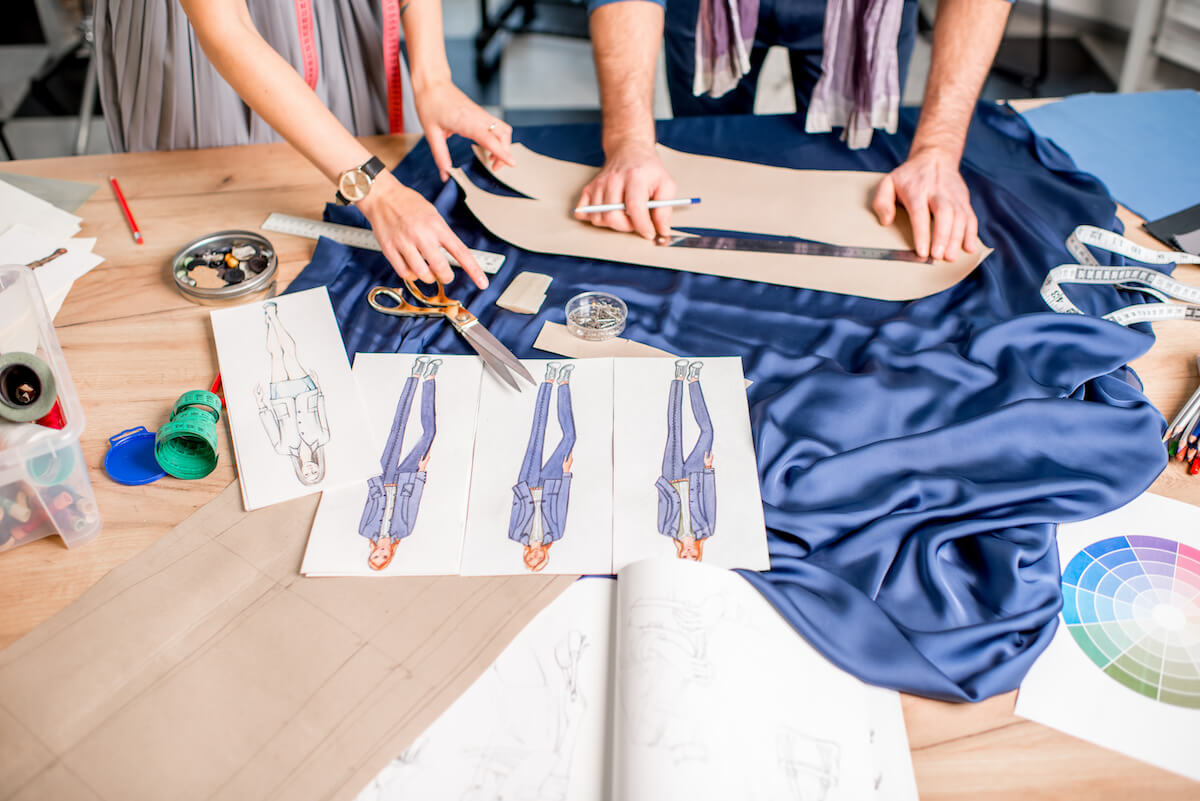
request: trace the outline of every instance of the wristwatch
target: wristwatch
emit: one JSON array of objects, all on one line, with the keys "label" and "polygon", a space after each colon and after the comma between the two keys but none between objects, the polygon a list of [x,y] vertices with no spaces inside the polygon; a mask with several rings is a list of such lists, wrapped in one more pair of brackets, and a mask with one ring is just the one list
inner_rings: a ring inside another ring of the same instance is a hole
[{"label": "wristwatch", "polygon": [[359,167],[353,168],[341,173],[337,181],[338,189],[335,196],[338,205],[347,205],[355,203],[365,198],[369,192],[374,179],[384,168],[384,164],[378,157],[372,156],[369,160]]}]

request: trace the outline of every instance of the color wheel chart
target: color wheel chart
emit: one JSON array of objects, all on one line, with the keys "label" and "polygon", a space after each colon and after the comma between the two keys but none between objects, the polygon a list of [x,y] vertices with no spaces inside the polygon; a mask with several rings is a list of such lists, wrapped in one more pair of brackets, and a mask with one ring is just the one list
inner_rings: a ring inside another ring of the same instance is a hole
[{"label": "color wheel chart", "polygon": [[1071,559],[1063,573],[1063,617],[1077,645],[1107,675],[1136,692],[1163,703],[1200,710],[1200,551],[1170,539],[1139,535],[1127,535],[1100,540],[1084,548]]}]

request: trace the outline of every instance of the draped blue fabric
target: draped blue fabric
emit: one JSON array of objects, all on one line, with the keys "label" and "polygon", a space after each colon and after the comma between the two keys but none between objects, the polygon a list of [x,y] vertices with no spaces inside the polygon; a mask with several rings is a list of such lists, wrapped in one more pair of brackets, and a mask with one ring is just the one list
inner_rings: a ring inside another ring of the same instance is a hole
[{"label": "draped blue fabric", "polygon": [[[1095,317],[1049,313],[1037,290],[1050,267],[1073,261],[1062,243],[1082,222],[1117,230],[1113,203],[1099,180],[1075,170],[1069,159],[1003,107],[979,105],[962,164],[984,240],[997,251],[954,288],[917,301],[892,302],[518,250],[488,234],[464,206],[454,183],[442,187],[424,142],[397,169],[398,178],[429,197],[469,246],[507,254],[505,271],[482,293],[460,279],[451,288],[519,357],[546,357],[530,347],[545,320],[562,321],[565,300],[587,289],[613,291],[629,304],[628,337],[685,356],[743,357],[771,554],[770,571],[744,574],[806,639],[836,663],[869,682],[940,699],[977,700],[1015,688],[1053,633],[1061,601],[1054,523],[1089,518],[1121,505],[1146,489],[1165,464],[1161,419],[1126,366],[1154,341],[1147,327],[1128,329]],[[903,161],[917,116],[908,109],[895,136],[876,135],[869,150],[849,151],[832,136],[803,135],[803,120],[791,116],[694,118],[659,123],[660,142],[680,150],[792,167],[886,171]],[[469,347],[447,324],[387,317],[370,310],[363,297],[370,287],[398,282],[382,256],[322,240],[291,291],[327,284],[348,351],[470,353]],[[595,126],[559,126],[517,130],[515,139],[552,156],[599,165],[602,154]],[[553,275],[547,301],[537,316],[513,314],[492,305],[510,277],[522,269]],[[1094,316],[1147,298],[1111,286],[1067,287],[1079,307]],[[357,210],[329,207],[329,219],[365,225]],[[468,167],[479,184],[507,192],[475,167]],[[465,142],[455,142],[456,164],[471,161]],[[1101,263],[1119,263],[1119,257],[1099,253]]]}]

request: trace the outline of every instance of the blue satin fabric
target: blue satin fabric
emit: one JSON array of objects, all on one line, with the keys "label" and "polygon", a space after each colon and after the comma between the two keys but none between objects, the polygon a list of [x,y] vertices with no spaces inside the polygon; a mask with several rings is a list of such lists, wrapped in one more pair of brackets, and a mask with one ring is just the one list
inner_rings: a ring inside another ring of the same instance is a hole
[{"label": "blue satin fabric", "polygon": [[[546,357],[530,347],[545,320],[562,321],[565,300],[588,289],[614,292],[629,304],[628,337],[685,356],[741,355],[744,364],[771,554],[771,571],[744,574],[812,644],[838,664],[869,682],[935,698],[977,700],[1015,688],[1053,633],[1061,601],[1054,523],[1089,518],[1121,505],[1143,491],[1164,467],[1163,418],[1145,399],[1126,365],[1154,342],[1148,328],[1129,329],[1093,317],[1050,313],[1037,292],[1049,268],[1072,260],[1062,243],[1077,224],[1117,228],[1114,205],[1100,181],[1076,170],[1060,150],[1034,137],[1021,119],[1003,107],[979,105],[962,164],[984,240],[997,250],[959,286],[914,302],[888,302],[679,272],[519,251],[487,233],[464,206],[454,183],[442,187],[424,142],[396,169],[399,178],[431,199],[470,246],[508,254],[503,274],[483,293],[458,280],[452,289],[520,357]],[[915,125],[915,111],[907,110],[896,135],[876,135],[868,151],[849,151],[831,135],[805,135],[796,117],[689,118],[659,123],[660,142],[682,150],[791,167],[887,171],[902,162]],[[323,240],[291,291],[327,284],[349,351],[470,352],[448,324],[386,317],[369,309],[363,297],[371,286],[398,283],[382,256]],[[538,152],[595,164],[602,162],[598,130],[588,125],[520,129],[514,137]],[[531,317],[500,310],[492,302],[519,269],[549,273],[554,279],[541,312]],[[1079,308],[1098,315],[1145,297],[1110,287],[1069,287]],[[357,210],[329,207],[329,219],[364,225]],[[464,142],[451,148],[459,164],[471,161]],[[472,167],[477,182],[505,191]]]}]

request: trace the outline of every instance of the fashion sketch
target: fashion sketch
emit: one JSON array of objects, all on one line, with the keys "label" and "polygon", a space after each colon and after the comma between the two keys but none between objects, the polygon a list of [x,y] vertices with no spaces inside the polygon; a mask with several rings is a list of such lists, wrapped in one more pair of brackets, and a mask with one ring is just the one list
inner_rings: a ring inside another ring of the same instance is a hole
[{"label": "fashion sketch", "polygon": [[[714,534],[716,515],[715,473],[713,467],[713,429],[699,380],[703,362],[682,359],[675,362],[675,375],[670,384],[667,409],[667,435],[661,475],[656,482],[659,497],[658,526],[660,534],[673,538],[678,558],[702,561],[704,542]],[[684,459],[682,438],[683,386],[687,382],[691,409],[700,432],[688,456]]]},{"label": "fashion sketch", "polygon": [[[547,365],[545,377],[538,390],[529,440],[517,483],[513,488],[514,495],[508,537],[524,546],[523,562],[533,572],[541,571],[548,563],[550,547],[563,536],[567,516],[574,446],[576,438],[569,383],[574,365],[552,362]],[[557,413],[562,440],[543,464],[544,440],[552,393],[557,384]]]},{"label": "fashion sketch", "polygon": [[[413,533],[426,480],[426,469],[436,431],[436,375],[442,360],[419,357],[414,360],[410,376],[405,383],[397,403],[391,428],[380,461],[382,474],[368,478],[368,492],[359,526],[359,534],[369,541],[368,565],[379,572],[389,565],[399,542]],[[421,436],[401,459],[406,429],[418,384],[422,386],[419,413]]]},{"label": "fashion sketch", "polygon": [[317,485],[324,477],[326,465],[324,447],[331,439],[324,396],[315,373],[304,368],[299,361],[295,341],[279,319],[276,302],[267,302],[263,306],[267,329],[266,344],[271,364],[271,375],[267,393],[261,383],[254,387],[260,421],[276,453],[289,458],[298,480],[305,485]]}]

